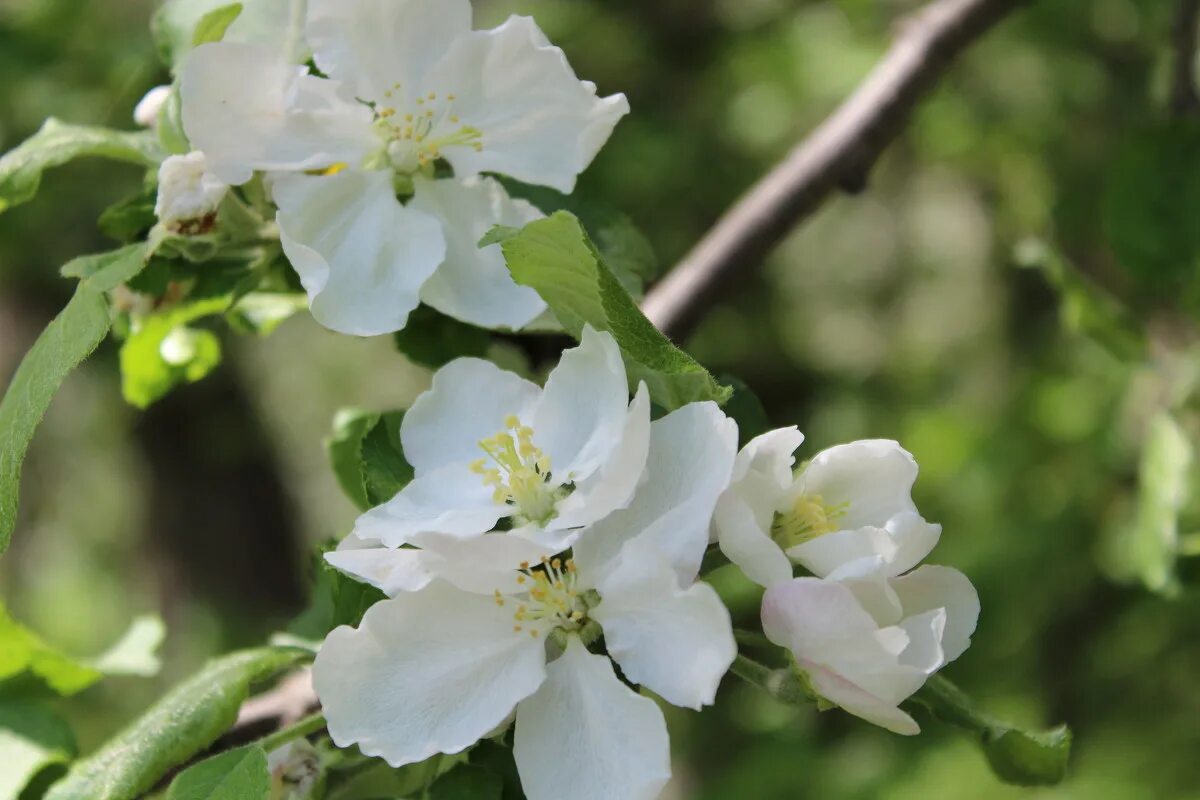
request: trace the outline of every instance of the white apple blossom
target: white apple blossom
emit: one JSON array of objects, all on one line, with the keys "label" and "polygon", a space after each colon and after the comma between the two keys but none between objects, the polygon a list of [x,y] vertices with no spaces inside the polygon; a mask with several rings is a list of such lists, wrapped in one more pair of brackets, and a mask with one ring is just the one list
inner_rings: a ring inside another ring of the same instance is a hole
[{"label": "white apple blossom", "polygon": [[[290,173],[273,181],[283,247],[306,288],[314,316],[329,328],[350,334],[372,335],[401,329],[419,299],[456,318],[484,326],[521,328],[546,308],[536,293],[512,282],[497,245],[477,249],[478,238],[494,224],[522,225],[539,215],[531,205],[511,199],[497,182],[479,174],[496,173],[569,192],[629,107],[624,95],[598,98],[595,85],[577,79],[559,48],[552,46],[531,18],[514,17],[493,30],[472,31],[470,0],[309,0],[304,33],[324,78],[296,67],[270,46],[225,42],[202,45],[189,55],[181,74],[182,121],[192,144],[207,154],[215,174],[234,186],[249,180],[255,171]],[[433,180],[435,162],[445,160],[455,177]],[[401,203],[396,190],[413,198]]]},{"label": "white apple blossom", "polygon": [[542,388],[487,361],[462,357],[436,372],[431,389],[416,399],[401,423],[400,438],[404,454],[416,475],[392,500],[361,515],[353,530],[357,539],[393,548],[414,544],[424,545],[439,534],[460,538],[477,536],[494,529],[502,518],[512,525],[505,538],[537,543],[539,550],[515,541],[506,546],[518,548],[519,561],[568,548],[582,530],[629,503],[645,467],[651,434],[648,394],[643,384],[630,402],[626,371],[613,335],[587,327],[578,346],[566,351]]},{"label": "white apple blossom", "polygon": [[897,576],[915,567],[932,549],[940,538],[941,526],[924,521],[910,498],[918,467],[912,455],[891,440],[863,440],[833,447],[818,453],[809,463],[793,473],[794,453],[805,437],[793,427],[770,431],[749,442],[739,454],[730,487],[721,497],[714,520],[714,531],[721,549],[752,580],[766,587],[792,578],[792,561],[801,564],[817,576],[835,579]]},{"label": "white apple blossom", "polygon": [[136,124],[146,128],[156,128],[160,111],[170,96],[172,88],[170,85],[161,85],[151,88],[136,105],[133,114],[133,118]]},{"label": "white apple blossom", "polygon": [[899,734],[918,734],[920,726],[898,705],[918,690],[933,673],[962,654],[968,647],[979,616],[979,599],[969,580],[957,570],[939,566],[924,566],[902,576],[879,581],[855,580],[842,582],[815,578],[797,578],[772,585],[765,593],[762,608],[763,630],[771,641],[788,649],[816,694],[852,714]]},{"label": "white apple blossom", "polygon": [[[695,579],[718,489],[727,482],[736,452],[736,426],[712,402],[683,406],[655,423],[645,479],[629,506],[611,515],[580,541],[571,558],[547,558],[521,565],[487,594],[482,588],[495,574],[482,554],[458,559],[461,575],[479,566],[475,589],[466,591],[440,578],[372,606],[357,629],[342,626],[331,633],[320,649],[312,673],[333,740],[398,766],[422,761],[438,753],[458,753],[515,718],[514,754],[524,790],[530,800],[645,800],[656,797],[670,775],[668,734],[659,707],[620,681],[609,660],[615,661],[628,681],[646,687],[674,705],[697,709],[713,702],[717,686],[737,654],[728,613],[712,588]],[[485,536],[457,541],[468,550],[501,536]],[[601,547],[582,547],[594,537],[614,540]],[[590,651],[603,635],[607,656]]]},{"label": "white apple blossom", "polygon": [[208,224],[228,190],[228,185],[215,176],[209,168],[204,154],[197,150],[184,155],[173,155],[164,160],[158,171],[158,191],[155,208],[156,215],[168,229],[176,232],[195,233]]}]

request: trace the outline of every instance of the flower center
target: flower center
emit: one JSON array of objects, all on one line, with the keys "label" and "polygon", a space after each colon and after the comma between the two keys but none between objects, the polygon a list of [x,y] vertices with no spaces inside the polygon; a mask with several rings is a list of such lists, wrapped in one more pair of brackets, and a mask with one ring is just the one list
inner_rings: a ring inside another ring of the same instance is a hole
[{"label": "flower center", "polygon": [[847,513],[849,502],[833,505],[825,502],[820,495],[801,495],[794,503],[791,509],[776,514],[771,529],[772,538],[785,550],[838,530],[837,521]]},{"label": "flower center", "polygon": [[517,581],[525,589],[525,593],[514,598],[507,598],[496,589],[494,602],[501,607],[514,602],[514,632],[527,631],[536,639],[542,630],[573,632],[579,631],[588,623],[587,610],[594,604],[589,592],[579,592],[576,570],[573,560],[543,557],[539,564],[531,566],[529,562],[522,562]]},{"label": "flower center", "polygon": [[478,128],[462,124],[460,117],[454,112],[455,94],[440,96],[434,91],[412,101],[409,107],[402,110],[392,105],[392,98],[401,87],[397,83],[393,89],[385,93],[385,100],[374,106],[374,127],[384,143],[380,156],[398,173],[412,173],[431,165],[441,157],[444,149],[452,147],[470,147],[477,151],[483,150],[483,132]]},{"label": "flower center", "polygon": [[491,437],[480,441],[479,446],[488,455],[470,464],[472,471],[482,476],[485,484],[494,488],[493,498],[496,502],[513,506],[524,521],[543,524],[555,516],[555,505],[563,494],[562,489],[552,483],[550,458],[533,443],[533,429],[523,425],[515,415],[510,415],[505,421],[506,429]]}]

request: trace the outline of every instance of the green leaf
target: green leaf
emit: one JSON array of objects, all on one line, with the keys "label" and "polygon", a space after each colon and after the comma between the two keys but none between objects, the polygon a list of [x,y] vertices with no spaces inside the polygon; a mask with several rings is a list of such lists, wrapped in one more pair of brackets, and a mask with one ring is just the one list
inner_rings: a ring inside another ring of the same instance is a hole
[{"label": "green leaf", "polygon": [[62,277],[82,279],[96,278],[108,290],[128,280],[140,271],[144,266],[147,249],[146,242],[140,242],[112,251],[78,257],[70,261],[59,270]]},{"label": "green leaf", "polygon": [[136,618],[123,636],[103,654],[93,660],[93,666],[107,675],[126,675],[149,677],[156,675],[161,670],[161,661],[157,654],[158,649],[165,637],[166,627],[161,618],[151,615]]},{"label": "green leaf", "polygon": [[252,685],[263,681],[306,657],[306,651],[296,648],[274,648],[268,647],[237,652],[214,661],[170,692],[138,719],[110,740],[91,756],[76,763],[64,779],[51,788],[46,800],[132,800],[151,788],[173,767],[186,761],[209,746],[232,725]]},{"label": "green leaf", "polygon": [[936,718],[976,735],[990,765],[997,776],[1006,783],[1027,786],[1058,784],[1066,777],[1073,735],[1065,724],[1044,731],[1026,732],[997,720],[977,710],[968,696],[945,678],[935,674],[907,703],[925,709]]},{"label": "green leaf", "polygon": [[504,186],[512,196],[526,200],[548,215],[561,210],[570,212],[578,217],[599,251],[604,261],[620,282],[633,296],[640,297],[646,285],[660,274],[660,265],[650,242],[627,215],[603,203],[582,199],[577,195],[564,195],[554,189],[524,184],[508,179],[503,179]]},{"label": "green leaf", "polygon": [[399,430],[405,412],[385,412],[364,438],[362,446],[362,469],[367,498],[372,507],[387,502],[412,480],[414,471],[405,458],[401,448]]},{"label": "green leaf", "polygon": [[41,638],[18,623],[0,605],[0,680],[6,680],[27,673],[37,677],[55,692],[61,695],[72,695],[92,685],[102,677],[102,673],[97,669],[61,652],[45,643]]},{"label": "green leaf", "polygon": [[331,466],[339,485],[359,510],[364,511],[371,507],[367,494],[362,465],[362,444],[366,436],[379,420],[381,415],[377,412],[371,412],[358,409],[342,409],[334,416],[333,431],[325,443]]},{"label": "green leaf", "polygon": [[429,800],[501,800],[504,788],[503,779],[498,775],[483,768],[469,765],[459,766],[438,779],[430,788],[428,795]]},{"label": "green leaf", "polygon": [[181,304],[168,311],[144,317],[138,321],[132,334],[122,345],[120,355],[123,397],[137,408],[145,408],[165,395],[179,383],[200,381],[221,362],[221,345],[213,332],[190,328],[187,324],[203,317],[224,313],[232,301],[228,295]]},{"label": "green leaf", "polygon": [[422,304],[411,313],[404,329],[394,334],[395,345],[411,362],[435,369],[461,356],[486,357],[492,339],[488,331],[454,319]]},{"label": "green leaf", "polygon": [[1192,445],[1186,434],[1169,412],[1162,412],[1151,421],[1140,464],[1137,517],[1122,548],[1122,564],[1151,590],[1170,594],[1179,589],[1175,568],[1179,548],[1178,516],[1188,500],[1191,487],[1189,476],[1194,454]]},{"label": "green leaf", "polygon": [[251,292],[238,300],[226,315],[231,327],[240,332],[266,336],[272,333],[284,322],[300,311],[308,309],[307,295],[296,293],[264,292]]},{"label": "green leaf", "polygon": [[585,325],[611,332],[622,350],[632,381],[645,380],[655,403],[669,411],[690,402],[708,400],[724,403],[733,394],[731,389],[718,383],[700,364],[674,345],[644,317],[631,297],[605,265],[577,218],[566,212],[557,212],[551,217],[536,221],[503,241],[502,246],[508,266],[516,282],[537,289],[567,331],[578,339]]},{"label": "green leaf", "polygon": [[265,752],[258,745],[251,745],[214,756],[190,767],[178,775],[172,782],[165,800],[265,800],[271,791],[271,780]]},{"label": "green leaf", "polygon": [[1061,305],[1060,312],[1063,325],[1070,331],[1088,337],[1108,350],[1115,357],[1132,362],[1139,362],[1146,356],[1146,343],[1140,327],[1126,307],[1116,298],[1105,291],[1058,252],[1043,242],[1036,240],[1027,240],[1018,247],[1015,256],[1019,266],[1039,269],[1047,281],[1058,293]]},{"label": "green leaf", "polygon": [[157,187],[152,185],[142,191],[111,206],[102,213],[98,221],[98,227],[103,234],[119,242],[130,243],[145,239],[148,232],[158,222],[155,210]]},{"label": "green leaf", "polygon": [[155,136],[152,132],[124,132],[98,127],[69,125],[51,117],[31,138],[0,158],[0,213],[33,198],[38,190],[42,174],[45,170],[84,156],[95,156],[133,163],[147,167],[157,166],[163,157]]},{"label": "green leaf", "polygon": [[724,408],[725,413],[738,424],[739,447],[743,446],[752,439],[770,429],[771,425],[766,411],[760,399],[745,382],[733,375],[722,375],[720,379],[734,390],[732,396],[727,402]]},{"label": "green leaf", "polygon": [[1102,214],[1104,231],[1121,266],[1145,288],[1161,297],[1180,292],[1194,302],[1200,286],[1196,279],[1200,258],[1200,231],[1190,210],[1200,205],[1200,122],[1189,119],[1174,119],[1136,133],[1120,148],[1109,169],[1104,192]]},{"label": "green leaf", "polygon": [[314,553],[313,567],[315,574],[315,583],[309,607],[288,626],[288,633],[307,641],[320,642],[332,630],[340,625],[357,626],[368,609],[377,602],[386,599],[385,595],[375,587],[357,581],[333,568],[324,558],[324,554],[335,548],[338,542],[331,540]]},{"label": "green leaf", "polygon": [[200,19],[195,28],[192,39],[192,46],[197,47],[203,44],[221,41],[230,25],[240,16],[243,10],[243,4],[239,2],[223,6],[207,13]]},{"label": "green leaf", "polygon": [[69,726],[51,710],[39,704],[16,700],[0,701],[0,777],[0,800],[18,800],[25,788],[46,769],[68,764],[76,752],[75,739]]},{"label": "green leaf", "polygon": [[87,278],[80,283],[71,301],[39,337],[16,371],[0,404],[0,555],[7,549],[16,522],[21,468],[27,450],[37,426],[66,376],[95,349],[108,333],[111,323],[108,305],[103,293],[130,279],[144,268],[146,248],[133,245],[84,265],[77,265],[77,269],[87,273]]}]

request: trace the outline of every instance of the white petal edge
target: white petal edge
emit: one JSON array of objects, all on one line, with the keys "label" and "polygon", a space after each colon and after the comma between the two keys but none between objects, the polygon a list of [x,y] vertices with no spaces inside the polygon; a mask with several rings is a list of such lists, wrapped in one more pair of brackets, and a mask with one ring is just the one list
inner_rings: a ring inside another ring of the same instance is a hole
[{"label": "white petal edge", "polygon": [[674,705],[698,710],[713,703],[720,682],[738,654],[729,613],[713,588],[702,581],[682,589],[671,566],[653,550],[634,542],[623,549],[617,566],[598,588],[602,600],[589,614],[602,626],[609,655],[617,662],[628,679],[651,690]]},{"label": "white petal edge", "polygon": [[470,471],[466,464],[451,464],[439,469],[416,476],[389,501],[362,514],[356,521],[353,534],[363,539],[375,539],[390,547],[412,544],[414,535],[424,532],[444,533],[462,537],[479,535],[491,530],[500,518],[510,513],[508,506],[495,502],[492,488],[485,485],[481,476]]},{"label": "white petal edge", "polygon": [[690,585],[695,579],[708,543],[708,532],[717,498],[727,486],[737,451],[737,426],[713,402],[690,403],[651,423],[650,442],[645,474],[629,506],[611,513],[581,536],[573,551],[581,576],[598,583],[626,543],[636,538],[651,544],[673,565],[681,585]]},{"label": "white petal edge", "polygon": [[590,653],[577,638],[572,636],[563,655],[548,666],[548,679],[534,695],[518,704],[513,749],[522,787],[529,800],[561,800],[567,791],[571,800],[654,800],[670,778],[669,736],[662,713],[653,701],[635,693],[618,679],[608,658]]},{"label": "white petal edge", "polygon": [[492,178],[474,178],[465,179],[416,180],[412,206],[441,220],[447,244],[446,259],[421,288],[421,299],[428,305],[456,319],[483,327],[519,330],[542,314],[548,306],[535,290],[515,283],[508,269],[499,243],[480,248],[477,244],[494,225],[503,225],[520,228],[544,215],[529,203],[511,198],[500,184]]},{"label": "white petal edge", "polygon": [[425,213],[400,204],[395,195],[390,172],[345,170],[330,176],[285,175],[273,183],[282,247],[305,287],[314,319],[332,330],[350,335],[371,336],[402,330],[411,311],[418,305],[419,288],[445,257],[445,243],[439,221]]},{"label": "white petal edge", "polygon": [[365,755],[382,757],[394,767],[419,762],[435,754],[461,752],[499,725],[519,702],[534,693],[546,678],[544,642],[525,633],[513,633],[511,610],[496,605],[491,598],[463,592],[439,581],[418,592],[401,594],[370,607],[357,630],[343,625],[331,632],[320,649],[313,666],[313,685],[322,704],[332,739],[340,748],[357,744]]},{"label": "white petal edge", "polygon": [[194,149],[204,152],[212,173],[233,186],[248,181],[255,170],[312,170],[343,163],[357,166],[377,142],[371,130],[372,112],[366,107],[340,95],[338,83],[306,74],[270,46],[221,42],[201,45],[187,56],[180,72],[180,93],[183,127]]},{"label": "white petal edge", "polygon": [[485,455],[479,442],[504,430],[506,417],[512,414],[525,421],[542,390],[537,385],[482,359],[460,358],[444,366],[434,374],[431,388],[419,396],[405,415],[401,425],[401,440],[405,457],[419,474],[453,463],[467,464]]},{"label": "white petal edge", "polygon": [[423,92],[423,77],[456,39],[470,30],[472,12],[469,0],[308,0],[306,37],[314,52],[314,60],[322,72],[351,86],[356,96],[368,101],[385,101],[395,95],[414,98]]},{"label": "white petal edge", "polygon": [[792,578],[791,561],[770,535],[777,506],[793,484],[792,468],[795,450],[802,444],[804,437],[794,426],[768,432],[753,439],[738,454],[733,470],[731,485],[721,496],[715,510],[713,527],[720,549],[751,580],[764,587]]},{"label": "white petal edge", "polygon": [[443,153],[460,177],[493,171],[525,182],[553,187],[567,194],[573,191],[577,177],[591,162],[629,108],[625,95],[598,98],[595,85],[577,78],[561,49],[551,45],[532,18],[514,16],[493,30],[472,32],[458,38],[427,76],[425,86],[456,94],[454,107],[463,124],[482,131],[482,148],[448,147]]},{"label": "white petal edge", "polygon": [[979,618],[980,604],[977,592],[967,576],[958,570],[948,567],[936,565],[926,565],[889,582],[899,598],[905,617],[934,609],[943,608],[946,613],[945,630],[941,641],[946,663],[952,662],[968,649]]}]

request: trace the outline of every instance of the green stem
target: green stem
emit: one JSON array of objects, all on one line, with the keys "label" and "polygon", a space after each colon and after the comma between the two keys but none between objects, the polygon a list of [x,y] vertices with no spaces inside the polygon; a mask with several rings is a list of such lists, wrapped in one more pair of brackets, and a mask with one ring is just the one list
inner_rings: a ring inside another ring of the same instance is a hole
[{"label": "green stem", "polygon": [[796,670],[788,668],[774,669],[739,654],[731,668],[733,673],[749,683],[762,689],[776,699],[789,705],[806,706],[813,704],[813,697],[803,678]]},{"label": "green stem", "polygon": [[733,631],[735,640],[740,646],[751,647],[775,647],[774,643],[769,640],[765,635],[759,632],[739,629]]},{"label": "green stem", "polygon": [[324,728],[326,724],[325,715],[319,711],[287,727],[266,736],[256,743],[261,746],[264,751],[268,753],[289,742],[309,735]]}]

